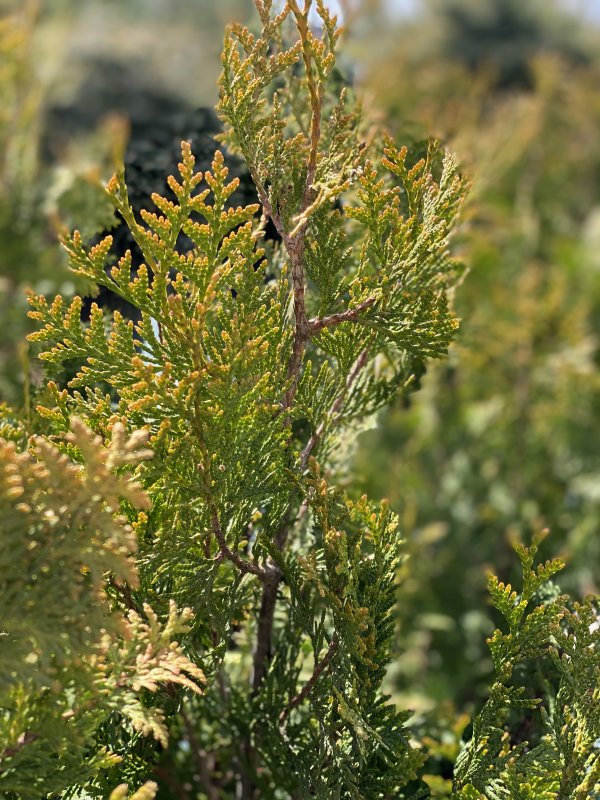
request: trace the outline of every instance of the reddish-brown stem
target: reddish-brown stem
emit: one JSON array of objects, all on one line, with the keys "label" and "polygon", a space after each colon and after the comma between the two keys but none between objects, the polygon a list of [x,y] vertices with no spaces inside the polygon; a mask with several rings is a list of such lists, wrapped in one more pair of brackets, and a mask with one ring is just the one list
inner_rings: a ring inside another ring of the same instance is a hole
[{"label": "reddish-brown stem", "polygon": [[362,312],[373,305],[377,299],[376,297],[371,297],[362,302],[357,306],[344,312],[333,314],[326,317],[318,318],[311,318],[308,322],[309,334],[313,335],[326,328],[331,327],[346,321],[354,321],[358,320]]},{"label": "reddish-brown stem", "polygon": [[[29,744],[39,739],[39,735],[32,732],[24,732],[18,739],[15,745],[7,747],[0,755],[0,765],[3,759],[11,758],[20,752],[25,747]],[[0,768],[0,774],[2,774],[2,770]]]},{"label": "reddish-brown stem", "polygon": [[338,647],[338,641],[335,633],[330,643],[327,651],[323,658],[317,662],[310,678],[299,693],[294,696],[280,715],[279,720],[280,725],[284,724],[291,711],[302,703],[310,693],[319,678],[329,665]]},{"label": "reddish-brown stem", "polygon": [[[304,252],[308,221],[306,217],[291,235],[286,229],[277,209],[273,208],[265,187],[258,181],[257,190],[265,214],[270,217],[281,238],[290,260],[294,310],[294,335],[291,353],[287,367],[287,387],[282,407],[289,412],[296,396],[302,364],[307,343],[310,337],[310,327],[306,312],[304,264]],[[311,3],[306,1],[304,12],[300,12],[296,0],[289,0],[289,7],[294,15],[301,41],[311,106],[310,141],[306,177],[300,210],[300,217],[308,209],[315,196],[314,184],[318,162],[318,150],[321,128],[321,111],[324,88],[315,78],[313,66],[308,23],[308,11]],[[258,620],[256,643],[253,659],[252,688],[253,694],[257,694],[266,674],[272,654],[272,638],[278,588],[282,579],[282,573],[271,560],[263,577],[263,590]],[[291,525],[292,503],[274,542],[279,551],[283,550]],[[254,794],[253,782],[245,780],[242,784],[243,800],[249,800]],[[246,742],[246,749],[250,759],[253,755],[252,743]]]},{"label": "reddish-brown stem", "polygon": [[[310,333],[305,304],[305,285],[303,261],[307,221],[296,230],[293,236],[284,236],[283,240],[291,260],[292,278],[294,301],[295,329],[294,342],[287,375],[289,383],[285,399],[285,407],[290,409],[296,393],[303,356]],[[310,41],[311,36],[308,21],[310,2],[306,2],[304,12],[301,12],[295,0],[290,0],[290,7],[295,18],[302,45],[302,50],[311,107],[310,140],[307,170],[300,212],[301,217],[313,200],[315,192],[313,184],[315,179],[318,161],[318,149],[321,132],[321,113],[324,90],[324,86],[315,79]]]},{"label": "reddish-brown stem", "polygon": [[367,361],[368,351],[365,347],[354,363],[353,367],[348,375],[343,389],[333,403],[326,417],[320,424],[307,443],[301,454],[300,461],[302,469],[306,468],[309,459],[313,451],[320,441],[326,428],[328,422],[335,422],[336,415],[340,412],[348,393]]},{"label": "reddish-brown stem", "polygon": [[264,584],[258,621],[256,644],[253,661],[252,689],[253,693],[257,693],[266,674],[267,668],[272,656],[272,633],[277,597],[277,590],[282,577],[279,569],[272,565],[270,570],[263,579]]},{"label": "reddish-brown stem", "polygon": [[266,571],[257,565],[244,559],[235,551],[231,550],[227,544],[225,538],[216,509],[212,504],[210,509],[212,529],[220,549],[220,554],[225,558],[232,562],[243,574],[252,574],[256,576],[264,582],[267,575]]}]

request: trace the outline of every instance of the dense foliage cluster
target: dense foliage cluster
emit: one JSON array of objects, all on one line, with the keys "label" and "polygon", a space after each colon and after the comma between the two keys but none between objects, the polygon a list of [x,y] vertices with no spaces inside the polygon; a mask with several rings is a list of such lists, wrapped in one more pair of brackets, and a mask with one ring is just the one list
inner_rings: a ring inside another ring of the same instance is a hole
[{"label": "dense foliage cluster", "polygon": [[[501,614],[506,631],[496,630],[489,641],[496,676],[483,707],[473,721],[471,739],[457,758],[454,776],[455,797],[460,798],[488,798],[492,800],[524,800],[566,798],[585,800],[598,792],[600,777],[600,750],[597,745],[600,729],[599,681],[600,677],[598,603],[591,598],[584,603],[572,603],[547,581],[565,565],[556,558],[534,568],[534,562],[543,534],[537,534],[530,548],[520,545],[516,547],[523,571],[521,592],[493,577],[488,580],[493,605]],[[530,722],[531,730],[524,739],[525,722]]]},{"label": "dense foliage cluster", "polygon": [[3,598],[0,700],[0,788],[4,797],[31,798],[54,796],[75,785],[94,785],[104,772],[120,762],[119,748],[103,740],[126,719],[132,729],[167,744],[167,730],[162,710],[144,702],[144,692],[155,693],[159,686],[180,684],[200,693],[205,675],[184,654],[172,637],[188,632],[191,610],[178,611],[173,601],[164,625],[146,604],[143,617],[132,608],[121,613],[111,601],[111,594],[126,594],[137,587],[138,580],[133,556],[136,548],[134,531],[119,512],[122,499],[133,508],[149,508],[149,498],[138,483],[121,472],[152,456],[145,446],[147,433],[139,431],[127,436],[123,425],[115,421],[107,448],[76,416],[71,420],[72,434],[64,438],[64,447],[80,464],[39,436],[24,449],[7,423],[1,432],[11,438],[1,440],[0,507],[3,534],[0,540],[1,588]]},{"label": "dense foliage cluster", "polygon": [[[259,32],[234,24],[225,39],[218,111],[224,126],[222,145],[245,161],[258,201],[239,207],[232,202],[240,179],[230,179],[225,154],[216,150],[209,170],[198,171],[192,145],[183,141],[178,170],[144,210],[132,202],[123,170],[106,187],[110,204],[127,226],[134,253],[106,234],[94,242],[78,230],[63,241],[75,279],[118,296],[127,314],[30,290],[34,341],[51,380],[34,390],[36,410],[2,412],[0,490],[0,585],[6,601],[0,641],[0,788],[6,798],[107,798],[142,800],[160,798],[338,798],[342,800],[441,797],[494,800],[585,799],[600,789],[600,713],[597,602],[573,603],[550,582],[563,562],[534,563],[543,534],[516,548],[523,572],[521,591],[490,577],[489,592],[504,625],[488,640],[496,677],[470,727],[456,719],[439,737],[411,738],[409,712],[393,703],[383,687],[393,651],[397,599],[406,551],[391,507],[356,495],[347,473],[355,436],[397,395],[406,402],[431,360],[444,356],[458,326],[451,302],[464,268],[450,253],[449,238],[467,190],[454,158],[432,141],[408,148],[373,130],[334,70],[339,29],[324,3],[256,1]],[[453,778],[436,771],[435,757],[452,749]]]}]

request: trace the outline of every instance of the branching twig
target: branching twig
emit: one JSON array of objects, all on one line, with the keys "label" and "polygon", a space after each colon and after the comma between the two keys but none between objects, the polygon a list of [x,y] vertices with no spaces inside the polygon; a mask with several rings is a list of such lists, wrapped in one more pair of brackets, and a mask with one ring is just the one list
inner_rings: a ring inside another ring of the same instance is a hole
[{"label": "branching twig", "polygon": [[302,469],[306,468],[309,459],[314,449],[320,441],[326,428],[328,421],[335,421],[336,416],[340,411],[351,387],[367,362],[368,351],[365,347],[361,352],[348,375],[343,389],[333,403],[326,416],[312,435],[301,453],[300,462]]},{"label": "branching twig", "polygon": [[[266,573],[264,569],[255,564],[244,559],[235,551],[228,546],[219,518],[218,510],[211,493],[208,482],[205,481],[205,499],[210,512],[211,528],[219,547],[219,556],[234,563],[243,574],[253,574],[264,581]],[[209,463],[200,417],[198,404],[196,401],[193,423],[193,429],[205,463]],[[210,541],[206,543],[206,555],[210,553]]]},{"label": "branching twig", "polygon": [[[259,184],[257,189],[264,212],[270,217],[280,235],[290,260],[294,310],[294,335],[291,353],[287,367],[287,388],[282,407],[289,412],[295,399],[306,346],[310,336],[310,328],[306,310],[305,292],[304,253],[308,223],[308,218],[294,229],[293,235],[286,231],[278,212],[271,204],[265,187]],[[295,18],[301,42],[311,107],[310,140],[306,176],[300,209],[300,217],[313,202],[315,193],[314,184],[318,161],[318,150],[321,131],[321,113],[325,86],[315,75],[312,57],[308,16],[311,0],[305,0],[304,12],[300,11],[296,0],[289,0],[289,5]],[[266,573],[262,574],[263,587],[253,659],[252,692],[257,694],[267,671],[272,652],[272,635],[278,588],[282,578],[281,570],[270,560]],[[274,545],[281,551],[284,547],[290,527],[291,503]],[[243,786],[243,798],[251,798],[254,786]]]},{"label": "branching twig", "polygon": [[286,707],[281,713],[279,719],[280,726],[284,724],[291,711],[303,702],[310,693],[319,678],[329,665],[338,647],[338,640],[336,634],[334,634],[325,655],[315,666],[311,676],[300,692],[291,699]]},{"label": "branching twig", "polygon": [[325,86],[322,81],[316,80],[313,70],[313,61],[310,41],[311,37],[308,19],[311,4],[311,0],[305,0],[304,12],[300,11],[296,0],[289,0],[289,4],[295,18],[302,45],[302,51],[309,93],[311,112],[310,135],[310,147],[306,179],[300,213],[301,215],[312,202],[314,191],[313,185],[316,173],[318,157],[318,148],[321,130],[321,112]]},{"label": "branching twig", "polygon": [[255,564],[244,559],[235,551],[231,550],[227,544],[218,516],[216,509],[211,502],[211,521],[212,529],[220,549],[220,554],[238,567],[242,573],[256,575],[262,582],[266,581],[267,573],[264,569]]},{"label": "branching twig", "polygon": [[[29,744],[39,739],[39,735],[29,731],[27,731],[19,736],[15,745],[5,748],[5,750],[0,753],[0,766],[4,759],[12,758],[16,755],[25,747]],[[2,774],[2,770],[0,768],[0,775]]]},{"label": "branching twig", "polygon": [[376,297],[371,297],[362,302],[357,306],[344,312],[333,314],[326,317],[318,318],[312,318],[308,320],[309,332],[312,335],[328,327],[331,327],[346,321],[354,321],[358,320],[362,312],[373,305],[377,299]]},{"label": "branching twig", "polygon": [[[313,185],[316,173],[318,160],[318,149],[321,132],[321,113],[325,87],[322,81],[315,79],[311,49],[308,16],[311,3],[306,0],[303,13],[295,0],[290,0],[289,4],[295,18],[302,46],[302,50],[311,107],[310,140],[306,177],[300,211],[300,217],[310,205],[314,197],[315,190]],[[305,284],[303,260],[307,223],[295,229],[294,236],[282,237],[290,257],[294,300],[295,330],[293,347],[287,373],[289,384],[285,399],[285,407],[290,409],[296,393],[304,351],[310,334],[305,305]]]},{"label": "branching twig", "polygon": [[263,209],[265,215],[270,218],[277,232],[284,242],[289,238],[286,233],[279,213],[275,211],[269,198],[267,191],[253,169],[249,166],[251,178],[256,188],[258,197]]},{"label": "branching twig", "polygon": [[289,383],[284,402],[284,407],[289,408],[293,401],[297,387],[299,373],[306,344],[309,336],[308,323],[305,307],[305,284],[303,264],[303,256],[305,240],[305,230],[292,237],[286,230],[279,212],[274,209],[266,189],[260,181],[254,171],[250,168],[252,180],[255,184],[264,215],[270,218],[281,239],[290,259],[295,321],[294,341],[287,371],[287,376]]},{"label": "branching twig", "polygon": [[[273,621],[278,587],[281,579],[281,573],[278,568],[272,566],[271,577],[265,578],[258,625],[256,648],[254,654],[252,687],[256,693],[264,677],[271,652],[271,645]],[[360,354],[347,377],[344,389],[333,403],[328,414],[328,419],[336,418],[349,391],[360,372],[367,362],[368,351],[365,347]],[[325,430],[325,420],[313,435],[302,452],[300,461],[302,469],[306,468],[310,455],[320,440]],[[276,538],[275,543],[279,550],[283,549],[292,523],[290,506],[279,534]],[[299,517],[305,513],[306,505],[302,505]]]},{"label": "branching twig", "polygon": [[[264,677],[271,654],[271,645],[273,621],[278,587],[281,579],[281,572],[273,567],[272,579],[264,579],[264,585],[258,624],[257,639],[253,662],[253,677],[252,681],[253,691],[257,692]],[[347,377],[344,389],[336,399],[332,405],[327,416],[328,420],[334,419],[341,409],[348,392],[367,361],[368,351],[365,347],[360,354]],[[306,468],[310,455],[322,437],[326,426],[324,420],[311,438],[302,452],[300,460],[302,469]],[[279,550],[283,550],[291,525],[291,505],[275,543]],[[303,503],[299,517],[305,513],[306,507]]]}]

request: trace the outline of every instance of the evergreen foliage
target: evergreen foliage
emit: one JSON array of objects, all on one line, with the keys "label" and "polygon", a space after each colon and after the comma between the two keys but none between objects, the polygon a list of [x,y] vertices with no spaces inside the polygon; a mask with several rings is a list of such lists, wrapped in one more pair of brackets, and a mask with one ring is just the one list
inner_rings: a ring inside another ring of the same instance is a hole
[{"label": "evergreen foliage", "polygon": [[[196,614],[185,647],[209,678],[203,698],[185,700],[193,733],[216,766],[207,781],[233,794],[236,781],[244,798],[306,792],[315,797],[386,797],[410,779],[420,758],[409,746],[405,719],[380,693],[393,627],[390,615],[401,548],[393,515],[365,500],[352,501],[335,483],[340,443],[399,390],[407,391],[423,360],[444,354],[458,324],[448,307],[448,293],[461,275],[460,265],[448,255],[448,235],[465,189],[453,159],[433,146],[417,163],[390,141],[364,143],[359,111],[345,89],[333,96],[328,89],[338,32],[324,4],[317,3],[321,35],[309,23],[310,4],[289,3],[276,15],[267,3],[257,3],[263,31],[256,37],[237,25],[226,36],[219,111],[226,125],[225,142],[243,156],[256,186],[263,219],[255,218],[260,206],[226,207],[239,181],[229,181],[222,154],[216,153],[210,172],[197,173],[190,145],[183,143],[179,175],[168,180],[177,202],[153,194],[158,212],[133,213],[122,173],[107,187],[115,208],[127,223],[145,261],[133,278],[129,253],[110,268],[111,236],[87,250],[78,232],[64,241],[75,274],[109,287],[140,311],[137,326],[116,312],[109,322],[95,305],[86,324],[80,322],[81,300],[47,302],[43,296],[31,294],[32,315],[41,327],[30,339],[49,343],[40,356],[55,369],[66,362],[83,362],[66,391],[51,382],[38,410],[58,436],[75,413],[105,438],[116,421],[147,432],[155,457],[139,467],[139,477],[153,501],[151,511],[136,520],[140,585],[132,594],[134,607],[144,601],[190,606]],[[266,217],[274,224],[282,243],[260,247]],[[195,244],[190,253],[178,252],[181,231]]]},{"label": "evergreen foliage", "polygon": [[[523,584],[520,594],[494,577],[489,578],[489,589],[493,604],[503,617],[507,631],[496,630],[489,641],[496,676],[484,706],[474,720],[471,739],[457,758],[453,797],[492,800],[553,800],[560,799],[587,800],[597,795],[600,788],[600,668],[599,647],[600,643],[597,600],[591,598],[582,603],[573,603],[553,590],[542,593],[550,578],[564,566],[560,560],[554,559],[534,568],[534,561],[542,535],[537,535],[530,547],[516,547],[523,571]],[[520,740],[518,721],[525,714],[536,719],[532,734],[538,741]]]},{"label": "evergreen foliage", "polygon": [[133,509],[149,508],[149,499],[141,486],[123,471],[150,457],[146,432],[139,431],[127,436],[123,425],[115,421],[108,447],[76,418],[72,418],[72,433],[64,439],[64,447],[77,458],[76,462],[42,437],[34,438],[25,449],[19,445],[20,431],[6,423],[0,443],[0,556],[3,608],[0,644],[0,788],[3,797],[27,800],[56,795],[75,785],[102,786],[101,775],[122,760],[116,748],[103,744],[102,730],[126,720],[133,730],[167,744],[167,730],[161,708],[148,703],[144,693],[155,693],[159,686],[179,684],[199,693],[205,675],[186,656],[174,638],[188,633],[191,614],[189,607],[179,613],[173,601],[164,625],[146,604],[143,617],[132,608],[124,614],[115,609],[110,594],[127,593],[137,585],[134,531],[119,512],[122,499]]},{"label": "evergreen foliage", "polygon": [[[517,549],[523,572],[521,591],[491,576],[488,589],[503,626],[488,640],[496,677],[470,728],[462,716],[420,742],[411,741],[408,717],[385,692],[384,680],[392,657],[399,577],[407,574],[397,518],[388,505],[357,496],[347,479],[348,456],[358,432],[397,395],[406,400],[432,359],[444,356],[458,326],[450,306],[463,268],[449,253],[449,238],[467,188],[454,159],[433,142],[404,148],[365,125],[359,107],[334,70],[338,29],[322,0],[278,4],[256,0],[260,32],[235,24],[226,35],[218,111],[225,126],[222,141],[245,161],[259,201],[239,208],[232,202],[240,180],[230,178],[223,153],[216,151],[209,170],[198,171],[192,146],[183,141],[178,171],[145,210],[132,203],[123,170],[109,182],[107,196],[129,230],[138,254],[122,253],[110,234],[91,246],[77,230],[63,241],[75,277],[104,287],[134,309],[134,321],[93,304],[82,322],[83,300],[28,293],[38,343],[51,380],[36,392],[36,418],[3,410],[0,451],[0,588],[6,601],[0,641],[0,789],[9,800],[49,797],[148,800],[155,798],[313,798],[345,800],[441,797],[486,800],[583,800],[600,792],[597,600],[573,603],[550,580],[563,567],[560,559],[533,566],[543,535]],[[439,754],[455,762],[453,781],[430,768]],[[267,241],[267,225],[278,235]]]}]

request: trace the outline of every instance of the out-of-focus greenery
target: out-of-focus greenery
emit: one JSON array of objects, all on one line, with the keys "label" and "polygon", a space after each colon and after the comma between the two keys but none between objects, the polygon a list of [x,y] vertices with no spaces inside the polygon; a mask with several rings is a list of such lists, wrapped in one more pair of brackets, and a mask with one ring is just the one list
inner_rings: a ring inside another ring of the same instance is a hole
[{"label": "out-of-focus greenery", "polygon": [[[68,271],[58,241],[58,230],[64,226],[82,225],[87,239],[111,225],[114,219],[113,212],[105,197],[101,178],[121,155],[125,129],[118,120],[107,120],[83,140],[73,143],[51,164],[41,156],[48,87],[43,78],[36,50],[36,36],[40,23],[40,6],[35,0],[28,0],[12,13],[0,19],[0,403],[9,402],[19,407],[28,404],[28,385],[35,370],[24,336],[32,329],[27,319],[26,287],[50,296],[60,291],[69,296],[77,288]],[[87,284],[79,283],[78,288],[83,291]]]},{"label": "out-of-focus greenery", "polygon": [[[552,54],[549,39],[533,61],[519,54],[530,78],[529,83],[498,81],[502,52],[517,56],[524,40],[498,28],[477,73],[467,59],[457,58],[458,45],[435,55],[422,49],[428,16],[396,33],[394,53],[374,63],[367,81],[398,135],[418,148],[421,136],[432,129],[456,151],[474,183],[469,218],[462,231],[461,255],[472,269],[456,299],[457,314],[465,320],[450,362],[429,370],[409,408],[397,405],[363,441],[357,461],[369,494],[389,497],[401,514],[412,553],[400,589],[396,672],[392,677],[398,690],[422,711],[443,698],[461,705],[477,698],[491,669],[483,640],[489,624],[484,613],[485,569],[491,565],[510,578],[510,543],[541,524],[551,527],[553,547],[562,547],[570,565],[562,584],[578,592],[596,591],[600,549],[598,527],[600,520],[600,360],[597,337],[600,332],[600,202],[598,179],[600,164],[600,97],[597,90],[600,67],[591,49],[587,58],[569,58],[566,45]],[[450,17],[446,40],[468,42],[484,7],[500,9],[518,5],[498,0],[481,4],[460,3],[463,26],[449,12],[436,20],[441,29]],[[539,33],[548,23],[544,16],[531,14],[535,4],[519,5]],[[576,39],[577,20],[564,27],[569,44]]]},{"label": "out-of-focus greenery", "polygon": [[64,100],[72,97],[85,74],[99,57],[126,65],[135,65],[158,87],[163,87],[175,95],[182,95],[199,105],[213,105],[217,99],[217,79],[221,68],[220,55],[224,26],[232,21],[247,21],[253,12],[253,0],[113,0],[45,0],[39,33],[38,43],[55,75],[53,93]]},{"label": "out-of-focus greenery", "polygon": [[502,87],[533,88],[532,60],[541,54],[552,53],[560,55],[570,62],[578,64],[588,63],[590,57],[585,29],[576,16],[566,11],[563,3],[553,0],[477,0],[427,0],[426,5],[430,11],[429,26],[435,30],[435,37],[428,36],[429,46],[424,42],[421,55],[428,57],[435,53],[464,65],[472,71],[493,67],[497,86]]},{"label": "out-of-focus greenery", "polygon": [[30,46],[35,14],[33,3],[28,3],[20,15],[0,19],[0,400],[15,400],[19,394],[19,378],[22,374],[26,351],[22,343],[27,329],[25,297],[22,288],[24,283],[42,281],[59,268],[58,249],[47,245],[44,225],[40,223],[40,207],[42,199],[37,185],[38,165],[37,153],[40,113],[40,90],[31,70]]}]

